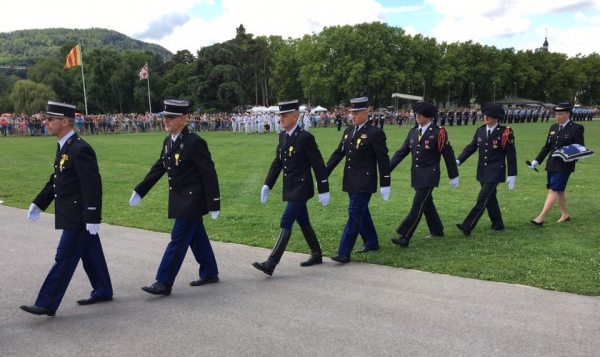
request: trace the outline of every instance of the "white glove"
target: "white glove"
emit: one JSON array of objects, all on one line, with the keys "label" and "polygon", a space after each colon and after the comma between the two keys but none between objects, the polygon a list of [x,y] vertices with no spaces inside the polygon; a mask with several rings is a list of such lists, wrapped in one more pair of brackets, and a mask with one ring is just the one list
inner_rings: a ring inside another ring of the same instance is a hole
[{"label": "white glove", "polygon": [[141,197],[136,191],[133,191],[132,195],[129,202],[130,206],[134,207],[138,205],[140,202],[142,198]]},{"label": "white glove", "polygon": [[211,216],[213,220],[216,220],[219,215],[219,211],[210,211]]},{"label": "white glove", "polygon": [[330,193],[328,192],[324,192],[326,193],[321,193],[317,196],[319,196],[319,201],[324,207],[327,206],[330,200]]},{"label": "white glove", "polygon": [[388,186],[386,187],[382,187],[380,188],[380,192],[384,201],[388,201],[390,193],[390,187]]},{"label": "white glove", "polygon": [[33,203],[31,203],[31,204],[28,211],[28,217],[29,221],[34,222],[38,220],[40,216],[41,210],[38,206]]},{"label": "white glove", "polygon": [[528,166],[529,168],[533,170],[537,167],[539,163],[535,160],[534,160],[531,162],[531,166]]},{"label": "white glove", "polygon": [[508,176],[506,181],[508,184],[508,189],[511,190],[514,188],[514,187],[516,176]]},{"label": "white glove", "polygon": [[457,175],[457,177],[450,179],[450,186],[453,188],[457,188],[459,184],[459,178]]},{"label": "white glove", "polygon": [[456,165],[459,166],[460,166],[461,162],[458,160],[456,160]]},{"label": "white glove", "polygon": [[261,193],[261,203],[265,204],[264,203],[268,200],[267,199],[269,191],[269,189],[268,185],[264,185],[262,188]]},{"label": "white glove", "polygon": [[100,224],[93,224],[87,223],[86,225],[86,229],[91,235],[95,235],[98,234],[100,228]]}]

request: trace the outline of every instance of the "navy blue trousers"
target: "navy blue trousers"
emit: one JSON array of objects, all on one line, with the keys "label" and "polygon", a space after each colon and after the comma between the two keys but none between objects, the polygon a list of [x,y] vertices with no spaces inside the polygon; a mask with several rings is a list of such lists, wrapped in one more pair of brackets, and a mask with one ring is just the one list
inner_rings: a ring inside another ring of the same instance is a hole
[{"label": "navy blue trousers", "polygon": [[91,235],[85,228],[75,229],[63,230],[56,254],[54,264],[50,270],[42,286],[37,299],[35,305],[39,307],[43,307],[53,310],[57,310],[62,300],[80,259],[81,259],[84,269],[89,279],[93,289],[91,293],[91,297],[109,297],[113,295],[111,282],[107,266],[100,241],[99,235]]},{"label": "navy blue trousers", "polygon": [[292,201],[288,201],[284,212],[281,218],[280,223],[280,227],[286,229],[291,230],[294,222],[298,222],[299,226],[302,227],[309,226],[310,224],[309,217],[306,205],[307,201],[299,200]]},{"label": "navy blue trousers", "polygon": [[423,215],[425,215],[428,227],[431,234],[438,235],[443,235],[443,225],[439,216],[433,200],[432,192],[434,188],[430,187],[431,188],[421,188],[415,189],[415,193],[412,205],[411,210],[397,229],[396,232],[407,239],[411,239]]},{"label": "navy blue trousers", "polygon": [[210,242],[203,224],[203,220],[201,216],[200,218],[182,219],[176,219],[171,234],[171,241],[168,245],[161,261],[156,277],[156,281],[160,282],[167,286],[173,286],[176,277],[180,269],[188,249],[190,247],[195,258],[199,265],[199,277],[204,278],[213,277],[218,275],[218,270],[216,260]]},{"label": "navy blue trousers", "polygon": [[378,239],[374,224],[371,217],[368,205],[371,197],[370,193],[365,194],[361,193],[349,193],[348,220],[343,232],[340,244],[338,250],[338,254],[343,256],[350,257],[351,253],[359,234],[360,234],[364,241],[364,246],[375,247],[379,247]]},{"label": "navy blue trousers", "polygon": [[473,230],[482,216],[484,211],[487,209],[488,215],[492,223],[492,229],[500,230],[504,228],[500,207],[496,196],[498,183],[481,183],[481,189],[478,195],[476,204],[470,212],[466,219],[464,220],[463,224],[471,230]]}]

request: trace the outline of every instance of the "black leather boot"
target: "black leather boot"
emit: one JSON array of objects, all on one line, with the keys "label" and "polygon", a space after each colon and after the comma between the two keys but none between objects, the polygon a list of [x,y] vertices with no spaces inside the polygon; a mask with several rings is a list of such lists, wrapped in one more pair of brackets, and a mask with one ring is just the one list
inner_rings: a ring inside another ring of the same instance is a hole
[{"label": "black leather boot", "polygon": [[282,228],[278,237],[275,245],[267,261],[260,263],[255,261],[252,265],[257,269],[262,271],[271,277],[273,273],[282,256],[289,241],[291,234],[291,230]]},{"label": "black leather boot", "polygon": [[322,264],[322,254],[320,246],[317,238],[312,226],[308,225],[310,226],[301,227],[302,232],[307,243],[311,251],[311,257],[305,261],[300,263],[300,266],[304,267],[311,266],[315,264]]}]

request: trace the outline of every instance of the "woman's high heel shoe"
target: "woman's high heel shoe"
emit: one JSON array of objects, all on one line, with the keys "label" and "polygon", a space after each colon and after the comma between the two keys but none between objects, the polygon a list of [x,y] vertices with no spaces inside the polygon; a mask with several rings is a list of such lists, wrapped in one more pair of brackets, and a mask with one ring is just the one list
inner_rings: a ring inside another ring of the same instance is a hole
[{"label": "woman's high heel shoe", "polygon": [[566,216],[568,217],[563,220],[560,220],[556,222],[559,223],[566,222],[571,220],[570,217],[571,216]]},{"label": "woman's high heel shoe", "polygon": [[538,222],[533,219],[531,219],[530,222],[531,223],[537,226],[538,227],[542,227],[544,222],[545,221],[539,222]]}]

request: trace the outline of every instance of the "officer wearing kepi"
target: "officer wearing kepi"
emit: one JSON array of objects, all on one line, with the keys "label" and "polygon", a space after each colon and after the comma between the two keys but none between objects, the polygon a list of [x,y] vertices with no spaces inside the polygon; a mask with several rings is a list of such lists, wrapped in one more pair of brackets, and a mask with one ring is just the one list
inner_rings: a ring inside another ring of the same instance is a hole
[{"label": "officer wearing kepi", "polygon": [[434,105],[424,102],[418,102],[413,107],[418,125],[419,126],[410,130],[403,144],[391,159],[390,166],[392,171],[408,154],[412,154],[411,179],[411,185],[415,191],[411,210],[396,230],[399,236],[391,239],[392,242],[404,248],[408,248],[411,239],[424,213],[430,233],[427,238],[444,236],[443,225],[434,204],[432,195],[433,189],[439,185],[440,177],[440,158],[444,158],[450,181],[450,185],[455,189],[458,185],[458,171],[453,150],[448,139],[445,128],[436,127],[431,123],[431,119],[438,110]]},{"label": "officer wearing kepi", "polygon": [[504,110],[499,106],[491,104],[483,104],[481,110],[484,116],[485,125],[480,126],[476,131],[472,141],[467,145],[456,161],[457,165],[462,165],[474,152],[479,151],[479,155],[476,178],[482,186],[475,205],[463,222],[456,225],[465,235],[469,236],[486,209],[492,223],[491,229],[495,231],[503,230],[504,226],[500,208],[496,196],[498,184],[505,181],[507,170],[509,175],[507,179],[509,191],[513,189],[517,173],[516,152],[513,133],[510,127],[506,127],[498,124],[504,115]]},{"label": "officer wearing kepi", "polygon": [[364,241],[363,247],[355,253],[364,253],[379,250],[379,242],[373,221],[368,206],[371,197],[377,190],[377,168],[379,172],[380,192],[384,200],[388,200],[390,192],[390,173],[388,152],[385,133],[368,121],[368,97],[351,99],[351,107],[353,126],[346,128],[338,147],[332,154],[326,165],[329,175],[345,156],[346,160],[344,166],[342,190],[349,194],[348,220],[344,229],[338,250],[338,254],[330,258],[340,263],[350,263],[350,255],[359,234],[360,234]]},{"label": "officer wearing kepi", "polygon": [[311,257],[299,265],[304,267],[322,263],[322,252],[316,235],[310,223],[306,202],[314,196],[314,186],[311,171],[311,167],[315,174],[319,196],[319,200],[323,206],[327,205],[330,199],[327,173],[324,162],[313,135],[298,126],[299,109],[298,100],[278,103],[281,123],[284,130],[280,134],[275,157],[271,165],[261,192],[261,203],[265,203],[267,199],[269,190],[274,186],[281,172],[283,171],[283,200],[288,202],[280,221],[280,232],[274,247],[268,259],[264,262],[254,262],[252,266],[268,275],[272,275],[283,254],[291,236],[291,232],[294,222],[297,222],[311,251]]},{"label": "officer wearing kepi", "polygon": [[98,234],[101,222],[102,200],[102,184],[95,153],[89,144],[80,138],[73,130],[76,106],[69,104],[49,101],[47,107],[49,118],[46,122],[48,133],[58,138],[58,146],[54,163],[54,171],[49,180],[30,206],[28,214],[29,221],[39,220],[41,210],[45,210],[55,200],[55,228],[63,230],[53,265],[44,282],[34,306],[21,306],[21,309],[32,314],[54,316],[60,304],[80,259],[93,289],[89,298],[76,301],[81,305],[88,305],[112,300],[113,292],[109,273]]},{"label": "officer wearing kepi", "polygon": [[143,291],[156,295],[169,295],[189,246],[199,266],[199,279],[189,283],[192,287],[219,282],[217,263],[210,242],[203,224],[203,216],[210,212],[212,219],[217,219],[220,209],[220,195],[217,174],[206,142],[195,133],[190,132],[186,123],[189,105],[187,101],[179,100],[164,100],[165,127],[171,134],[165,138],[159,157],[141,183],[136,186],[130,200],[130,206],[136,206],[165,173],[168,177],[169,193],[168,218],[175,219],[171,234],[171,241],[167,247],[158,270],[155,284],[142,287]]}]

